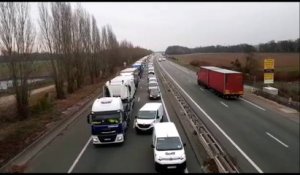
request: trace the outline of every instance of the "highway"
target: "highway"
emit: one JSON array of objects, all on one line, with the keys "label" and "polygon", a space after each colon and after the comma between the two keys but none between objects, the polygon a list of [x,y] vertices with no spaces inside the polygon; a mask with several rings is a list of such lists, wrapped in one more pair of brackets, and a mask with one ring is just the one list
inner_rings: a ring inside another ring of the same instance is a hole
[{"label": "highway", "polygon": [[[148,98],[147,88],[146,71],[144,71],[144,75],[139,84],[136,94],[134,110],[131,118],[130,127],[127,132],[126,139],[124,143],[120,145],[106,145],[94,146],[91,142],[91,130],[86,120],[86,116],[87,116],[91,107],[71,125],[67,128],[46,147],[42,150],[27,164],[26,173],[101,173],[152,173],[156,172],[154,168],[154,162],[152,148],[150,147],[151,143],[151,134],[136,134],[133,125],[134,116],[136,115],[138,111],[146,102],[151,102]],[[159,80],[159,82],[165,108],[165,113],[163,117],[163,122],[171,120],[170,121],[174,122],[183,140],[186,144],[185,148],[187,159],[187,168],[184,173],[203,173],[201,166],[197,159],[185,134],[167,98],[164,98],[165,91]],[[153,102],[162,100],[150,100]]]},{"label": "highway", "polygon": [[216,95],[209,90],[205,89],[197,84],[196,72],[194,72],[167,60],[167,61],[158,62],[159,66],[177,85],[186,99],[194,110],[212,133],[217,140],[221,143],[223,148],[227,151],[236,162],[242,173],[243,172],[277,173],[282,172],[300,172],[299,167],[299,123],[288,119],[280,113],[273,110],[266,104],[257,105],[255,101],[250,101],[245,98],[234,100],[226,100]]}]

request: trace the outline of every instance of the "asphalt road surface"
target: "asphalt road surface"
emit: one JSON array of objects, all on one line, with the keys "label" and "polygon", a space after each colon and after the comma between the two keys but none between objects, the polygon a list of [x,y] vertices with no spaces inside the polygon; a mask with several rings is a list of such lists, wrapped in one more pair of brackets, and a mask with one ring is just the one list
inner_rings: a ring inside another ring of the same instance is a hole
[{"label": "asphalt road surface", "polygon": [[[161,101],[161,100],[148,100],[146,73],[148,71],[144,71],[144,75],[139,84],[136,94],[136,100],[132,117],[131,118],[130,126],[127,132],[126,139],[124,143],[120,145],[103,145],[95,147],[91,142],[91,130],[89,125],[87,124],[86,119],[88,112],[74,121],[74,123],[67,128],[55,139],[46,147],[35,156],[28,164],[25,172],[32,173],[68,173],[80,173],[84,172],[91,173],[151,173],[155,172],[154,165],[153,152],[151,146],[151,134],[136,134],[133,124],[134,117],[138,111],[146,102]],[[187,168],[184,172],[195,173],[202,173],[201,165],[198,162],[189,142],[184,133],[183,129],[180,125],[175,113],[167,100],[163,97],[165,92],[159,81],[165,108],[165,113],[163,118],[163,122],[170,121],[174,122],[183,140],[186,144],[185,148],[187,159]]]}]

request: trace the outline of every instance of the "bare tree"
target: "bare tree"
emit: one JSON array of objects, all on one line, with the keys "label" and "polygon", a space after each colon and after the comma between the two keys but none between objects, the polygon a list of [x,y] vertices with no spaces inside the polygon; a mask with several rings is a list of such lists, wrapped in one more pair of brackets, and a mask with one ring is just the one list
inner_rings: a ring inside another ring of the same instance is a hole
[{"label": "bare tree", "polygon": [[0,3],[0,17],[1,21],[0,26],[1,30],[1,47],[3,52],[7,54],[9,61],[9,68],[10,72],[16,99],[18,112],[20,119],[24,119],[28,117],[29,113],[29,103],[30,89],[28,83],[28,77],[32,70],[32,59],[30,59],[34,44],[35,38],[35,29],[32,24],[30,19],[29,12],[29,7],[28,3],[18,3],[9,2],[5,3]]},{"label": "bare tree", "polygon": [[[39,6],[39,11],[40,17],[39,19],[40,33],[42,37],[42,43],[44,47],[44,49],[50,53],[52,56],[54,53],[59,54],[61,53],[55,48],[54,47],[54,35],[56,28],[55,30],[54,24],[54,20],[48,10],[48,6],[44,3],[40,3]],[[55,59],[51,59],[51,63],[55,85],[56,91],[56,95],[58,99],[63,99],[65,98],[63,73],[62,67],[63,68],[62,64],[62,59],[57,58]]]},{"label": "bare tree", "polygon": [[60,59],[61,59],[63,64],[59,64],[59,69],[64,71],[65,76],[67,80],[67,89],[69,93],[73,93],[75,90],[75,78],[74,74],[75,70],[73,66],[74,65],[74,61],[72,55],[72,48],[71,50],[72,42],[72,35],[70,29],[71,31],[72,25],[72,12],[70,3],[62,2],[55,2],[51,4],[51,10],[53,18],[53,23],[52,27],[53,33],[54,48],[58,55],[60,55]]}]

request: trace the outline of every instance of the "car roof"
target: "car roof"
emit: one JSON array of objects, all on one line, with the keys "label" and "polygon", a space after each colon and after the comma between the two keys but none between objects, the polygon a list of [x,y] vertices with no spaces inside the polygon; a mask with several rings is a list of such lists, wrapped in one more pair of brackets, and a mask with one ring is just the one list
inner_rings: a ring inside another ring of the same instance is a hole
[{"label": "car roof", "polygon": [[143,111],[158,110],[162,105],[162,103],[154,102],[149,102],[151,103],[147,103],[139,109],[141,110],[139,111]]},{"label": "car roof", "polygon": [[179,134],[175,125],[173,122],[164,122],[160,123],[155,123],[154,126],[155,133],[157,138],[160,137],[179,137]]}]

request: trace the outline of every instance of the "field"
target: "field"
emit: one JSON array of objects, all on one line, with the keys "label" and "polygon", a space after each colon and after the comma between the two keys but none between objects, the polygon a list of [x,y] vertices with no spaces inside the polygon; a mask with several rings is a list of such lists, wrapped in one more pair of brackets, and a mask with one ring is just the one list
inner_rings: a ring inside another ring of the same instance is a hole
[{"label": "field", "polygon": [[[256,53],[252,56],[257,62],[257,68],[255,85],[259,88],[264,85],[263,80],[264,58],[273,58],[275,61],[275,74],[274,81],[275,83],[271,86],[278,87],[281,95],[287,97],[292,97],[293,100],[298,101],[300,97],[299,83],[300,79],[299,53]],[[191,62],[197,60],[200,66],[214,66],[232,68],[231,61],[238,59],[242,65],[244,65],[247,54],[243,53],[195,53],[197,54],[175,55],[169,55],[170,58],[174,57],[176,62],[195,71],[196,71],[200,68],[190,65]],[[253,86],[254,84],[253,78],[245,78],[245,82]],[[283,86],[288,82],[289,86]]]},{"label": "field", "polygon": [[[51,62],[48,60],[44,60],[42,61],[34,61],[33,64],[33,70],[31,74],[30,75],[31,77],[40,76],[48,76],[50,75],[52,71]],[[0,63],[0,80],[4,79],[8,79],[9,77],[9,72],[8,63]]]}]

